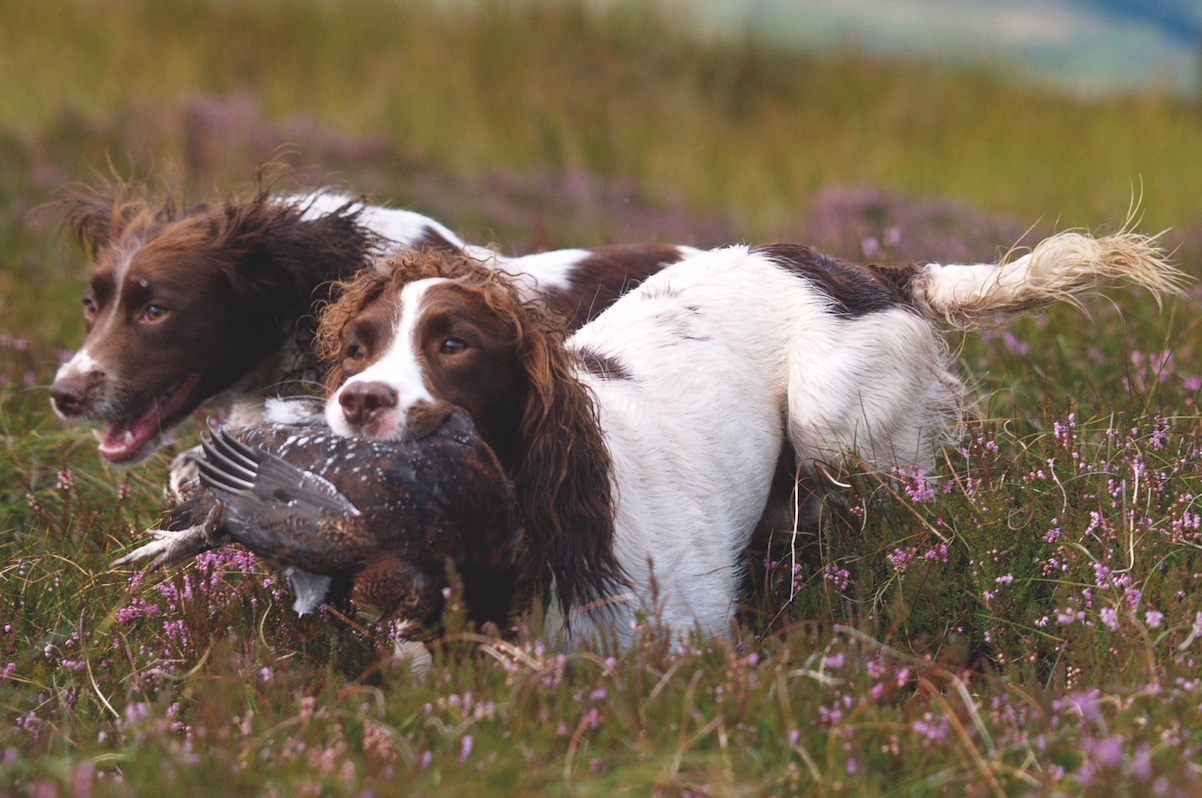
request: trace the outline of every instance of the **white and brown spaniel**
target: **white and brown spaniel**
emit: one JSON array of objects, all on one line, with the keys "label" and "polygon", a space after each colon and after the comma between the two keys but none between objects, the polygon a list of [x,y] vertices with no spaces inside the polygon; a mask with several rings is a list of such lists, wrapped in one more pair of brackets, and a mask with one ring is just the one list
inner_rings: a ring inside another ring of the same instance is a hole
[{"label": "white and brown spaniel", "polygon": [[[260,417],[264,397],[321,388],[321,374],[312,351],[313,313],[330,298],[329,285],[353,276],[386,250],[432,247],[459,252],[519,279],[523,296],[541,295],[553,312],[574,328],[596,315],[631,286],[688,253],[688,249],[656,244],[563,250],[508,259],[484,247],[468,245],[441,224],[414,212],[377,207],[333,192],[279,197],[261,188],[248,197],[179,210],[170,202],[154,200],[132,186],[116,184],[80,191],[71,196],[68,222],[95,263],[82,302],[88,333],[83,346],[59,369],[50,391],[53,410],[66,422],[103,422],[99,451],[108,462],[121,465],[137,464],[158,450],[165,434],[203,404],[228,408],[234,423],[248,423]],[[172,482],[196,472],[185,459]]]},{"label": "white and brown spaniel", "polygon": [[1124,280],[1158,290],[1174,290],[1179,277],[1150,240],[1126,233],[1098,239],[1072,233],[1055,236],[1009,264],[911,266],[892,269],[848,264],[800,246],[731,247],[697,254],[650,277],[565,341],[556,315],[521,291],[504,273],[448,251],[408,252],[354,278],[320,320],[319,345],[332,360],[326,418],[337,434],[381,438],[421,437],[457,407],[468,412],[514,484],[521,519],[536,557],[522,566],[555,593],[572,641],[594,633],[626,643],[637,611],[649,612],[678,633],[725,634],[735,607],[742,551],[763,512],[781,450],[790,446],[803,470],[850,454],[879,466],[931,467],[937,444],[957,438],[966,401],[935,322],[965,325],[1072,297],[1105,281]]}]

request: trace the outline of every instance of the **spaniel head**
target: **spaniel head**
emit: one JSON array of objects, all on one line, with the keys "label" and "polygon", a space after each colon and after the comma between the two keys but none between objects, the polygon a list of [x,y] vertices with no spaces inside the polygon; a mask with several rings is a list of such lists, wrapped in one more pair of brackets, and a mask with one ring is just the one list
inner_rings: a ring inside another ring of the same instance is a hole
[{"label": "spaniel head", "polygon": [[[50,391],[53,410],[66,422],[102,422],[105,426],[99,452],[111,463],[127,465],[142,461],[157,449],[165,432],[186,418],[205,401],[243,382],[282,348],[294,322],[309,311],[314,285],[362,267],[369,250],[369,236],[356,221],[357,210],[352,204],[319,219],[305,219],[306,204],[275,201],[263,186],[248,198],[232,199],[221,205],[179,209],[170,199],[158,200],[127,184],[115,183],[73,192],[67,221],[94,264],[82,300],[87,336],[81,348],[59,370]],[[334,275],[315,276],[300,272],[333,267]]]}]

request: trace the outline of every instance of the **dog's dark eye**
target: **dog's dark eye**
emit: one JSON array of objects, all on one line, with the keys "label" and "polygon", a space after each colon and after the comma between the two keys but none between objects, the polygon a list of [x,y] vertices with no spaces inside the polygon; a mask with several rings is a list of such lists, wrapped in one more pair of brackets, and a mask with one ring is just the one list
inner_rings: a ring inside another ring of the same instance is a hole
[{"label": "dog's dark eye", "polygon": [[90,320],[94,317],[97,311],[97,306],[95,301],[93,298],[85,296],[82,300],[83,310],[85,319]]},{"label": "dog's dark eye", "polygon": [[357,360],[361,359],[366,355],[364,350],[358,343],[352,343],[347,346],[344,355],[345,358],[351,360]]},{"label": "dog's dark eye", "polygon": [[457,354],[462,352],[467,349],[467,344],[458,339],[448,338],[443,341],[439,351],[448,354]]},{"label": "dog's dark eye", "polygon": [[161,305],[152,303],[144,308],[138,319],[141,322],[157,322],[164,318],[169,313],[168,309]]}]

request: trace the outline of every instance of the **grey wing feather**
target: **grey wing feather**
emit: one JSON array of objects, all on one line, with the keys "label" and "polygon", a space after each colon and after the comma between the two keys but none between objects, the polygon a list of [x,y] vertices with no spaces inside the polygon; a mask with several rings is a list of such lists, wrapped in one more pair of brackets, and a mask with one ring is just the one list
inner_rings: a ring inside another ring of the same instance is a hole
[{"label": "grey wing feather", "polygon": [[362,516],[360,510],[323,477],[295,466],[260,448],[247,445],[222,430],[213,429],[211,439],[202,443],[206,459],[200,463],[201,483],[239,515],[255,517],[262,521],[279,520],[294,516],[299,512],[318,518],[350,518]]}]

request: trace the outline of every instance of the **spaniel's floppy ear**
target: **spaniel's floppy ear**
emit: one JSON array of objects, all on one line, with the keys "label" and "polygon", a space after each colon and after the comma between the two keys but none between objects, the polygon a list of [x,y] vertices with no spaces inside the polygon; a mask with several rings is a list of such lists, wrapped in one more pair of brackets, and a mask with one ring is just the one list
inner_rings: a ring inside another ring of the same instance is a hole
[{"label": "spaniel's floppy ear", "polygon": [[565,619],[573,611],[609,595],[627,582],[614,553],[614,504],[611,482],[611,463],[592,395],[576,378],[560,332],[540,326],[519,330],[518,352],[528,380],[528,393],[520,431],[521,454],[514,475],[514,484],[532,550],[544,559],[538,564],[543,574],[549,568]]},{"label": "spaniel's floppy ear", "polygon": [[363,207],[360,200],[349,200],[337,209],[313,218],[306,217],[309,204],[277,201],[261,189],[249,199],[234,199],[209,214],[208,221],[215,247],[228,255],[228,272],[235,295],[249,306],[261,307],[277,316],[273,323],[279,325],[284,319],[307,310],[315,300],[324,299],[314,291],[349,277],[366,265],[375,247],[375,237],[359,222]]},{"label": "spaniel's floppy ear", "polygon": [[103,183],[95,187],[74,187],[68,191],[64,199],[67,209],[64,223],[84,251],[92,257],[115,242],[129,224],[134,214],[134,205],[128,200],[126,188],[120,184]]}]

